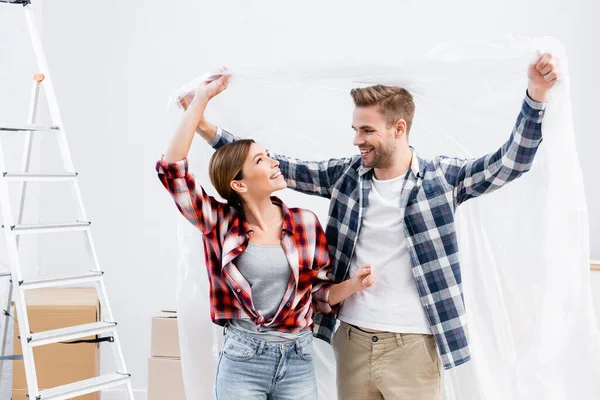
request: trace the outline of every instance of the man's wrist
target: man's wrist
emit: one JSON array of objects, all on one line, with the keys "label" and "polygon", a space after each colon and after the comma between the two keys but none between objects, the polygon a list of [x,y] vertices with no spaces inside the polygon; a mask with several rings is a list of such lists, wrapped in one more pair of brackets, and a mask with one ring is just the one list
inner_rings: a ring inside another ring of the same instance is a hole
[{"label": "man's wrist", "polygon": [[547,100],[548,93],[549,89],[545,88],[541,88],[531,84],[528,85],[527,94],[530,99],[536,102],[541,103],[545,103]]}]

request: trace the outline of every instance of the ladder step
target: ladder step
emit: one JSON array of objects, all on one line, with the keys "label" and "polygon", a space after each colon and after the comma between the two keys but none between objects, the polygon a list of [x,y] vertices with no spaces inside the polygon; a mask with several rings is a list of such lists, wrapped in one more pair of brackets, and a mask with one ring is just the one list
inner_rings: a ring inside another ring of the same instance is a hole
[{"label": "ladder step", "polygon": [[6,277],[6,276],[10,277],[11,275],[11,273],[9,272],[0,272],[0,277]]},{"label": "ladder step", "polygon": [[31,0],[0,0],[0,2],[4,3],[13,4],[19,4],[24,5],[29,4]]},{"label": "ladder step", "polygon": [[95,282],[99,281],[102,277],[104,273],[99,271],[94,271],[84,275],[75,276],[61,277],[46,279],[35,281],[25,281],[20,284],[20,289],[27,290],[43,288],[59,287],[74,284],[79,284],[86,283]]},{"label": "ladder step", "polygon": [[113,373],[65,385],[45,390],[40,391],[39,400],[59,400],[68,399],[79,396],[100,391],[112,387],[128,383],[131,374]]},{"label": "ladder step", "polygon": [[73,181],[77,178],[78,174],[76,173],[14,173],[4,172],[3,175],[4,178],[9,181],[29,181],[46,182],[61,181],[66,182]]},{"label": "ladder step", "polygon": [[26,124],[18,123],[4,122],[0,122],[0,131],[45,131],[56,130],[60,129],[56,126],[47,126],[35,124]]},{"label": "ladder step", "polygon": [[59,232],[80,231],[88,229],[92,222],[86,221],[81,221],[73,223],[49,224],[41,224],[37,225],[33,224],[29,225],[16,225],[11,228],[11,231],[15,234],[21,235]]},{"label": "ladder step", "polygon": [[78,339],[84,338],[90,336],[99,335],[114,332],[116,328],[117,324],[113,322],[97,322],[81,325],[34,333],[28,338],[29,345],[33,347]]}]

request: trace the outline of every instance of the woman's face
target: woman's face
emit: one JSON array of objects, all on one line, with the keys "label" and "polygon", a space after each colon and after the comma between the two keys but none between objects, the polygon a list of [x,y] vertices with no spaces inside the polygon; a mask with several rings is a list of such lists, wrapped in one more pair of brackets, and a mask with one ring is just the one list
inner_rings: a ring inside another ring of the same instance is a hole
[{"label": "woman's face", "polygon": [[269,157],[268,151],[263,147],[253,142],[243,166],[242,171],[243,178],[239,182],[243,184],[245,188],[242,192],[246,192],[249,196],[254,197],[269,196],[274,192],[286,188],[287,184],[282,175],[279,169],[279,163]]}]

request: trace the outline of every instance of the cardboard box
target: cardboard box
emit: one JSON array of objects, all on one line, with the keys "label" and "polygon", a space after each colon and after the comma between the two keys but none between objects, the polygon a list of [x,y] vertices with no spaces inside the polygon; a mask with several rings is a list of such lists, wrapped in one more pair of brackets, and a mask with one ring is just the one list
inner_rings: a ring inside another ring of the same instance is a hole
[{"label": "cardboard box", "polygon": [[12,393],[12,400],[30,400],[27,396],[27,390],[13,390]]},{"label": "cardboard box", "polygon": [[152,319],[152,338],[151,353],[152,357],[157,357],[180,358],[180,352],[178,330],[178,323],[176,311],[164,311]]},{"label": "cardboard box", "polygon": [[173,311],[163,311],[152,319],[152,341],[151,350],[152,356],[149,360],[148,367],[148,400],[186,400],[183,379],[179,343],[177,314]]},{"label": "cardboard box", "polygon": [[176,358],[149,358],[148,387],[148,400],[186,400],[182,373],[181,360]]},{"label": "cardboard box", "polygon": [[[13,390],[12,395],[12,400],[33,400],[28,397],[27,396],[27,390]],[[81,397],[77,397],[70,399],[73,400],[84,400],[90,397],[83,396],[79,396]]]},{"label": "cardboard box", "polygon": [[[95,288],[34,289],[25,293],[29,323],[31,332],[38,332],[95,322],[99,320],[100,306]],[[39,389],[46,389],[99,376],[100,364],[99,344],[90,343],[72,344],[64,344],[58,343],[34,348],[34,357]],[[23,360],[13,362],[13,399],[27,392],[27,388]],[[14,354],[22,354],[19,327],[15,323],[14,342]],[[94,393],[76,398],[83,400],[96,400],[100,398],[100,393]],[[84,339],[93,339],[96,337],[92,336]]]}]

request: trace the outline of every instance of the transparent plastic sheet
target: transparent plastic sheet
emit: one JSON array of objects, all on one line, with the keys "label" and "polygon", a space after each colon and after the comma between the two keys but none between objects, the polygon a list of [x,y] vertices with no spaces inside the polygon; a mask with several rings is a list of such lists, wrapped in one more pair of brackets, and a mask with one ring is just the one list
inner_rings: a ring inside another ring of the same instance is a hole
[{"label": "transparent plastic sheet", "polygon": [[[508,138],[525,94],[527,65],[542,51],[550,51],[559,58],[562,75],[551,94],[543,126],[544,139],[531,172],[497,192],[463,204],[456,214],[472,361],[443,373],[444,399],[600,399],[600,346],[589,285],[587,213],[571,118],[567,61],[563,47],[552,38],[532,39],[506,37],[493,43],[441,44],[419,60],[398,60],[397,65],[296,65],[232,68],[233,78],[228,89],[212,101],[207,112],[210,121],[238,135],[251,137],[278,154],[316,160],[353,155],[351,122],[353,106],[348,91],[353,87],[379,83],[402,85],[414,93],[417,110],[409,141],[426,158],[442,155],[470,158],[496,151]],[[180,329],[184,378],[188,399],[211,399],[214,374],[223,330],[209,321],[208,288],[200,233],[182,218],[177,229],[181,253],[179,297]],[[317,339],[314,347],[320,399],[336,400],[335,363],[331,346]],[[215,194],[208,180],[207,165],[212,150],[198,137],[189,158],[192,171],[211,194]],[[287,190],[279,194],[287,204],[314,210],[325,226],[329,201]]]}]

